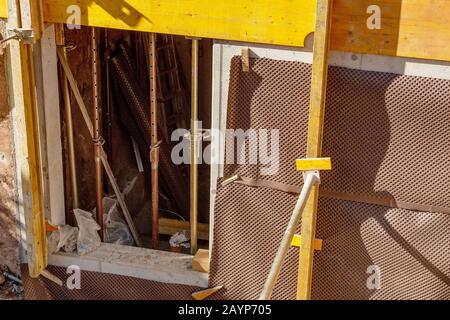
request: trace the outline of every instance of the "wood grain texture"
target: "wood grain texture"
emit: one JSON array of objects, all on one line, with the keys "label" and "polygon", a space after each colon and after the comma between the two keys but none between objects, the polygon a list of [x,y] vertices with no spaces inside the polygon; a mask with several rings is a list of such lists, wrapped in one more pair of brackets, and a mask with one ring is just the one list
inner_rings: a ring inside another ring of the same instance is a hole
[{"label": "wood grain texture", "polygon": [[[19,164],[18,173],[21,183],[19,200],[23,209],[27,242],[27,254],[30,276],[37,278],[48,262],[45,226],[45,212],[42,185],[42,176],[40,152],[39,127],[37,108],[44,108],[37,101],[37,90],[42,89],[36,86],[35,71],[35,62],[39,65],[40,61],[33,59],[34,46],[20,42],[10,42],[8,56],[8,76],[10,100],[15,110],[14,117],[15,135],[15,154]],[[9,18],[8,25],[16,27],[20,24],[34,26],[30,16],[25,16],[19,21],[19,9],[16,2],[9,0],[8,14]],[[23,6],[32,8],[28,2]],[[32,15],[39,14],[32,10]]]},{"label": "wood grain texture", "polygon": [[[331,28],[331,15],[333,4],[333,0],[317,0],[317,15],[315,33],[311,86],[306,156],[309,158],[321,158],[322,141],[325,111],[325,103],[327,83],[329,43]],[[316,230],[317,212],[319,189],[319,185],[314,185],[309,196],[303,211],[302,217],[301,230],[302,244],[300,248],[298,280],[297,289],[297,299],[302,300],[309,300],[311,296],[311,290],[314,250],[314,245]]]}]

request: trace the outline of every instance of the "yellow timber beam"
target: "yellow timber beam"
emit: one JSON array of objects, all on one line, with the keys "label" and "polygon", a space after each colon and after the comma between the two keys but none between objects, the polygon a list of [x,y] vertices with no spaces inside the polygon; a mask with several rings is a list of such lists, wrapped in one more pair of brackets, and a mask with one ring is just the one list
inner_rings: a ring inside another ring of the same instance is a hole
[{"label": "yellow timber beam", "polygon": [[[328,59],[331,19],[332,6],[333,0],[317,0],[317,13],[314,40],[311,88],[307,144],[307,152],[306,156],[309,158],[320,158],[322,146],[322,138],[324,122],[328,64]],[[311,287],[316,226],[319,189],[319,184],[315,184],[312,188],[302,215],[301,232],[301,241],[299,261],[299,267],[297,291],[297,299],[302,300],[310,299],[311,295]]]},{"label": "yellow timber beam", "polygon": [[[275,1],[263,0],[258,1],[246,0],[213,1],[205,0],[43,0],[45,22],[51,23],[66,23],[73,24],[79,21],[80,25],[172,34],[195,37],[242,41],[302,47],[306,36],[314,31],[314,26],[317,0],[279,0]],[[356,1],[342,0],[334,0],[331,50],[450,61],[450,7],[447,0],[360,0]],[[0,0],[0,17],[6,17],[6,0]]]},{"label": "yellow timber beam", "polygon": [[[8,51],[8,83],[11,102],[15,112],[14,123],[16,156],[19,164],[19,177],[21,184],[21,198],[20,205],[22,206],[25,218],[25,226],[27,245],[27,253],[29,272],[32,277],[38,277],[46,267],[48,262],[46,239],[45,214],[44,207],[41,166],[38,116],[37,111],[37,91],[43,88],[37,88],[35,74],[35,62],[33,58],[33,50],[36,46],[22,41],[11,40]],[[39,11],[39,1],[33,0],[27,0],[19,2],[15,0],[9,0],[8,13],[8,27],[13,28],[31,27],[35,30],[41,30],[41,26],[35,24],[40,22]]]},{"label": "yellow timber beam", "polygon": [[7,0],[0,0],[0,18],[7,18],[8,14],[7,13]]},{"label": "yellow timber beam", "polygon": [[76,23],[77,5],[82,15],[79,24],[84,25],[150,32],[181,35],[192,37],[247,41],[254,42],[296,46],[303,46],[305,37],[314,29],[315,1],[311,0],[279,0],[275,1],[267,0],[230,0],[226,1],[194,0],[103,0],[44,0],[44,14],[46,22],[71,23]]}]

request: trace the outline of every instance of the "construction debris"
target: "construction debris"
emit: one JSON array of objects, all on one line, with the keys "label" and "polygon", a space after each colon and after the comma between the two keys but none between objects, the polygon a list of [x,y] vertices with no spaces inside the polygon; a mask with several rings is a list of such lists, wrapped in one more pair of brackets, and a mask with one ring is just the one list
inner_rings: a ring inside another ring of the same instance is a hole
[{"label": "construction debris", "polygon": [[186,232],[178,232],[171,236],[169,243],[172,248],[175,247],[180,247],[189,248],[190,246],[189,242],[189,238],[187,237]]},{"label": "construction debris", "polygon": [[98,231],[100,227],[92,216],[91,212],[87,212],[80,209],[75,209],[74,212],[76,220],[79,230],[77,240],[77,253],[81,255],[89,253],[97,249],[101,244],[101,240]]},{"label": "construction debris", "polygon": [[20,277],[11,272],[6,265],[0,265],[0,300],[5,299],[9,300],[10,299],[20,299],[24,291]]},{"label": "construction debris", "polygon": [[131,246],[135,244],[129,228],[125,221],[121,212],[120,212],[117,200],[110,197],[104,197],[103,202],[104,216],[103,214],[104,222],[104,242]]},{"label": "construction debris", "polygon": [[66,252],[73,252],[76,250],[77,240],[79,230],[77,227],[73,227],[68,225],[58,227],[56,231],[51,232],[47,237],[48,253],[56,253],[62,249]]}]

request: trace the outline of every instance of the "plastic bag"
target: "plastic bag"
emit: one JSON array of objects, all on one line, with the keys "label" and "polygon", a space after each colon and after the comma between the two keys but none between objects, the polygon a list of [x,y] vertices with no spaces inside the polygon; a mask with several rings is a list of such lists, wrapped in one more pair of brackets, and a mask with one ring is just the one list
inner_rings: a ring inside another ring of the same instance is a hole
[{"label": "plastic bag", "polygon": [[135,243],[127,224],[123,217],[123,216],[119,209],[117,200],[109,197],[103,197],[104,218],[104,224],[105,234],[104,241],[108,243],[113,243],[123,245],[127,245],[131,246]]},{"label": "plastic bag", "polygon": [[181,247],[188,248],[190,247],[189,240],[185,232],[178,232],[171,236],[170,240],[169,238],[169,243],[171,247]]},{"label": "plastic bag", "polygon": [[66,252],[72,252],[76,250],[78,232],[78,228],[69,226],[70,225],[64,225],[57,230],[50,233],[51,234],[47,237],[48,251],[51,254],[58,252],[62,249]]},{"label": "plastic bag", "polygon": [[75,216],[79,230],[77,240],[77,251],[79,255],[87,254],[97,249],[101,244],[101,240],[98,231],[101,228],[93,218],[91,213],[84,211],[80,209],[74,209]]},{"label": "plastic bag", "polygon": [[58,245],[58,249],[59,251],[62,247],[65,252],[73,252],[76,250],[77,246],[77,241],[79,230],[77,227],[73,227],[68,225],[65,225],[59,229],[60,237]]}]

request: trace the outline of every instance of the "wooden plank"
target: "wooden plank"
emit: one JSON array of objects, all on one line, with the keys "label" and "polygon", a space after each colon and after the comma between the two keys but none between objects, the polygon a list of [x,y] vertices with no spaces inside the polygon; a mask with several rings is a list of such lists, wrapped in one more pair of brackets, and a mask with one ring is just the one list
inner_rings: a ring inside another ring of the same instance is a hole
[{"label": "wooden plank", "polygon": [[63,286],[63,281],[53,274],[51,273],[47,270],[42,270],[41,275],[47,279],[60,286]]},{"label": "wooden plank", "polygon": [[[332,4],[333,0],[317,0],[317,15],[314,39],[314,46],[311,87],[307,144],[307,158],[320,158],[321,154],[324,117],[328,64],[328,59]],[[317,209],[319,189],[318,185],[314,185],[312,189],[303,212],[301,228],[302,244],[300,248],[298,281],[297,290],[297,299],[303,300],[310,299],[314,250],[314,244],[316,231]]]},{"label": "wooden plank", "polygon": [[198,246],[197,242],[198,238],[198,168],[197,157],[199,153],[198,120],[198,79],[199,57],[199,39],[194,38],[190,40],[192,49],[191,52],[191,115],[190,138],[190,232],[190,236],[191,254],[196,254]]},{"label": "wooden plank", "polygon": [[[105,1],[95,2],[88,0],[80,0],[76,2],[81,9],[81,24],[85,25],[150,32],[165,33],[189,36],[303,47],[305,37],[313,31],[316,11],[316,1],[292,0],[269,1],[233,0],[226,1],[192,0],[140,0],[118,1],[113,4]],[[345,51],[450,61],[450,7],[447,0],[411,0],[407,1],[393,0],[335,0],[333,14],[333,24],[331,49]],[[74,4],[72,0],[44,0],[44,9],[45,21],[50,22],[66,23],[69,16],[67,9]],[[371,14],[366,12],[370,5],[377,5],[381,10],[381,29],[368,29],[367,20]]]},{"label": "wooden plank", "polygon": [[[29,272],[31,277],[38,277],[46,267],[48,262],[46,241],[45,214],[43,197],[38,118],[37,107],[35,73],[33,55],[33,45],[22,42],[12,41],[8,48],[8,80],[11,103],[14,108],[15,153],[18,162],[19,196],[19,211],[23,212],[25,220],[25,228],[27,244],[27,255]],[[31,24],[28,17],[21,17],[19,9],[15,0],[9,0],[8,5],[8,27],[17,27],[24,24]]]},{"label": "wooden plank", "polygon": [[274,1],[266,0],[237,0],[221,1],[199,0],[135,0],[101,1],[79,0],[75,3],[71,0],[45,0],[44,5],[45,19],[49,22],[66,23],[71,13],[67,13],[69,6],[76,4],[81,8],[81,24],[86,25],[140,31],[181,35],[195,37],[268,43],[297,46],[303,46],[305,37],[314,29],[315,1],[293,0]]},{"label": "wooden plank", "polygon": [[[232,0],[225,2],[182,0],[173,1],[165,0],[131,0],[126,3],[109,5],[105,2],[93,2],[89,0],[79,0],[78,4],[81,10],[81,24],[85,25],[151,32],[167,33],[199,37],[304,47],[304,38],[314,30],[315,8],[315,1],[287,0],[272,2],[268,1]],[[450,61],[450,15],[450,7],[447,0],[362,0],[357,2],[349,0],[335,0],[333,15],[333,23],[331,48],[335,50]],[[66,11],[74,2],[70,0],[43,0],[45,21],[51,23],[66,23],[71,13]],[[370,15],[366,11],[370,5],[377,5],[381,11],[381,30],[367,28],[367,20]],[[6,0],[0,0],[0,17],[7,17]]]},{"label": "wooden plank", "polygon": [[241,53],[242,71],[245,72],[249,72],[250,70],[250,57],[249,48],[242,48]]},{"label": "wooden plank", "polygon": [[193,258],[192,263],[192,269],[195,271],[207,273],[209,272],[209,262],[210,264],[209,255],[209,250],[199,249],[198,250]]},{"label": "wooden plank", "polygon": [[55,32],[54,25],[50,25],[44,31],[41,41],[41,51],[45,54],[41,54],[42,68],[43,96],[45,127],[45,138],[47,157],[48,192],[49,202],[49,217],[51,222],[55,225],[65,225],[65,207],[63,171],[61,126],[60,115],[60,107],[57,60],[55,38]]},{"label": "wooden plank", "polygon": [[[172,235],[178,232],[185,232],[190,233],[190,224],[188,221],[184,221],[172,219],[164,218],[159,218],[159,233],[166,235]],[[197,231],[198,239],[205,240],[209,240],[209,224],[198,223],[198,229]]]},{"label": "wooden plank", "polygon": [[223,286],[219,286],[211,288],[192,293],[192,298],[195,300],[204,300],[209,297],[213,295],[217,292],[223,288]]},{"label": "wooden plank", "polygon": [[[406,1],[394,0],[361,0],[357,1],[345,0],[334,0],[333,21],[331,43],[331,49],[335,50],[396,56],[441,60],[450,61],[450,11],[450,6],[448,0],[410,0]],[[381,11],[381,28],[369,30],[367,26],[367,20],[369,16],[366,9],[372,5],[377,5]]]}]

